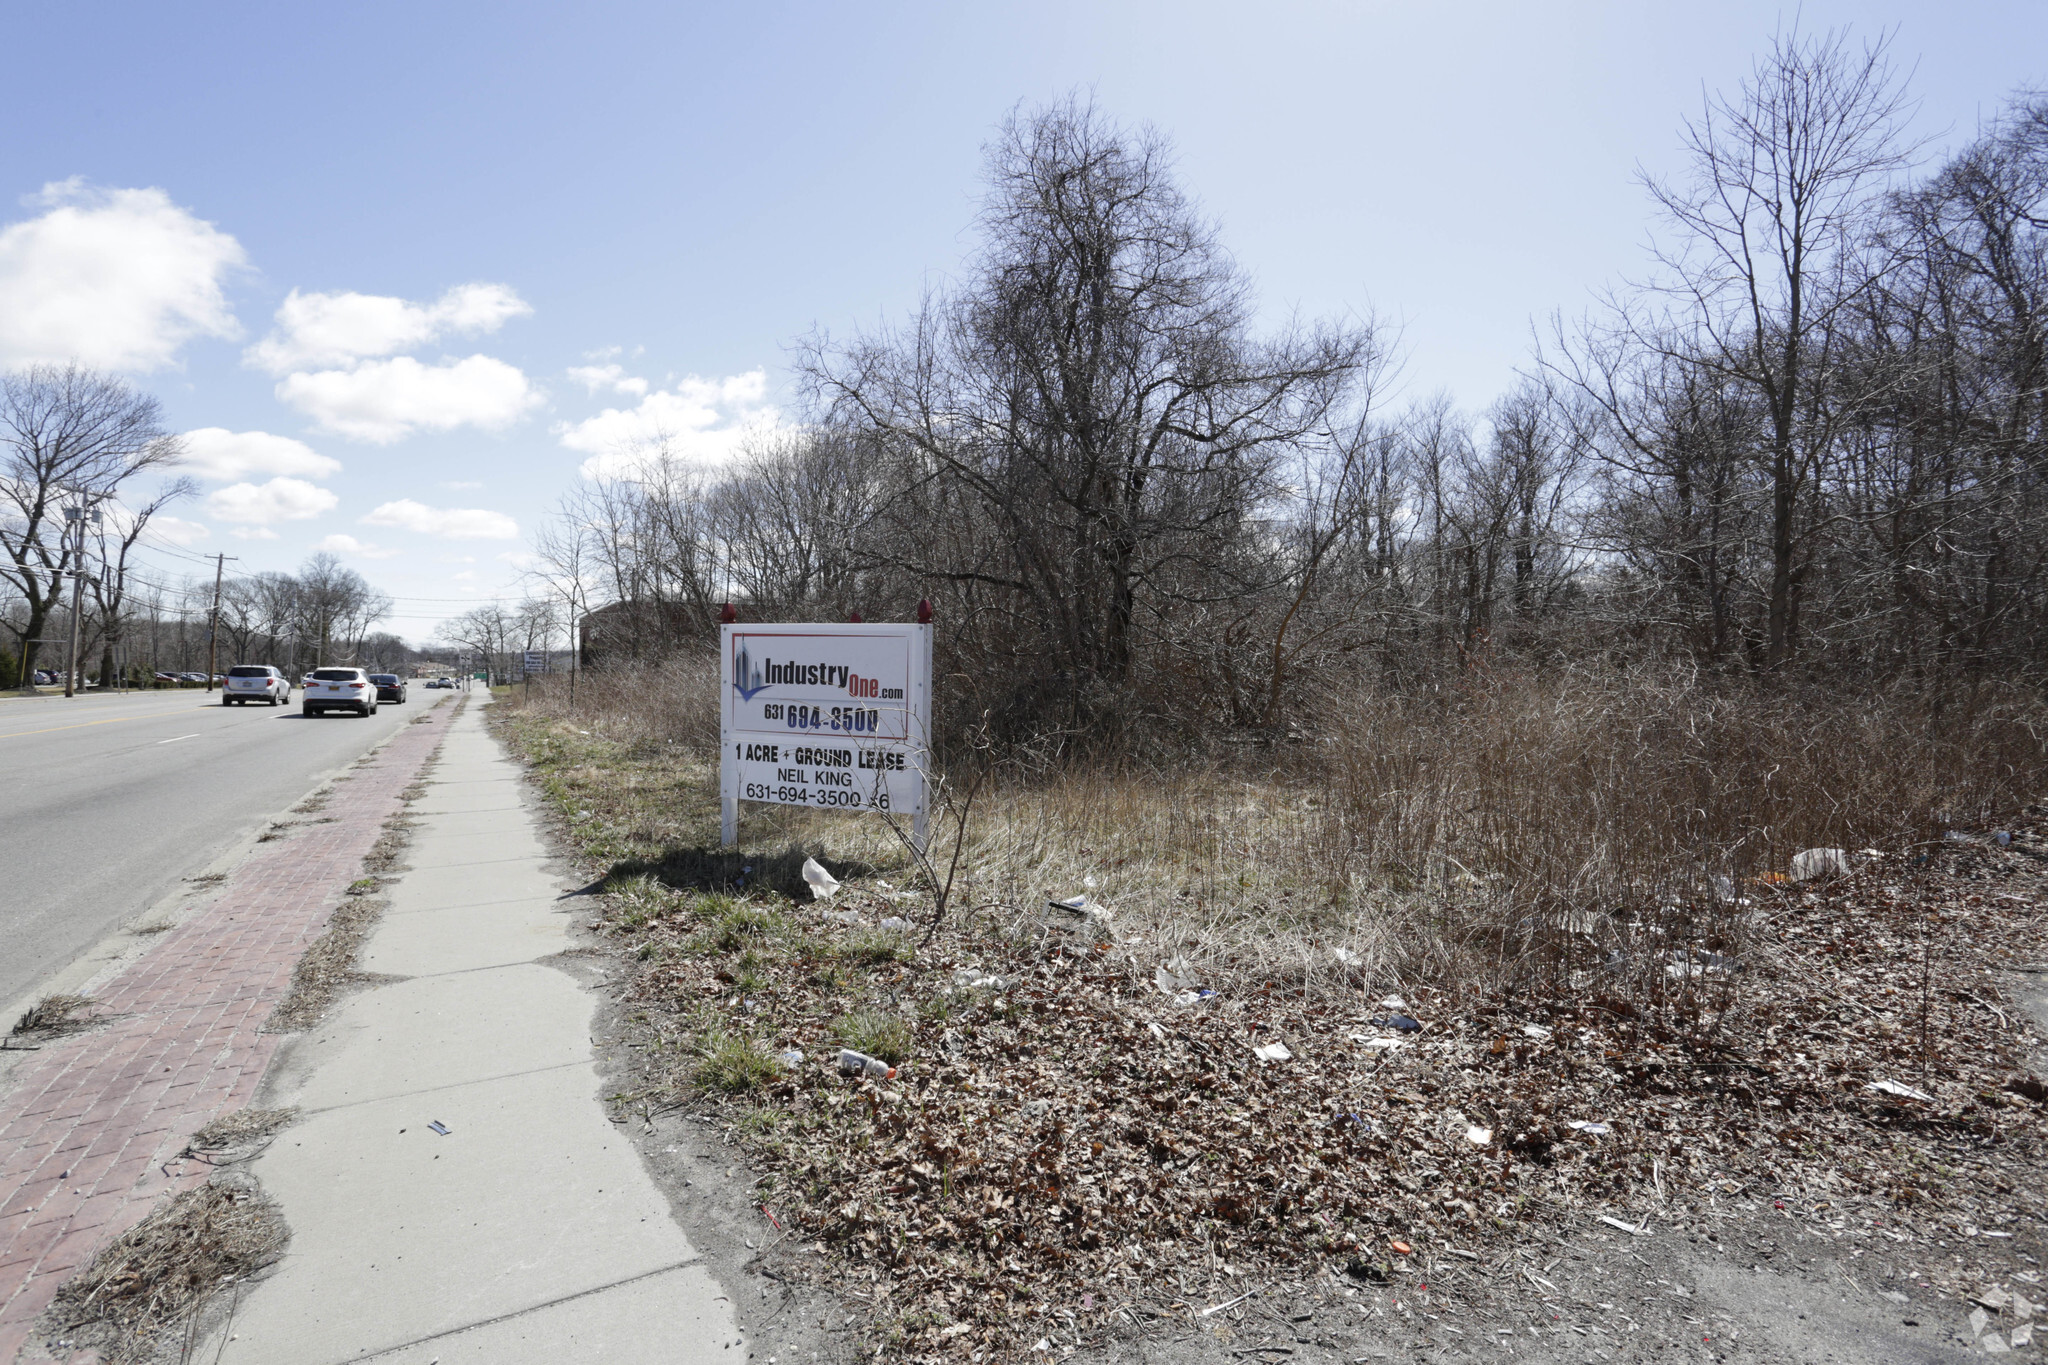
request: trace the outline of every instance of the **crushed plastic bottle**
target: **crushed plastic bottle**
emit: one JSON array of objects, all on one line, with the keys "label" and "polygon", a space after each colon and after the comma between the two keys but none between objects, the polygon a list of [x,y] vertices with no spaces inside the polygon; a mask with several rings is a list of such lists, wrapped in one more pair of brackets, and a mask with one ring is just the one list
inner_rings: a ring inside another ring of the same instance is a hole
[{"label": "crushed plastic bottle", "polygon": [[891,916],[880,921],[880,928],[884,930],[897,931],[909,931],[914,927],[911,921],[903,918]]},{"label": "crushed plastic bottle", "polygon": [[794,1068],[802,1065],[805,1060],[805,1053],[799,1049],[790,1049],[782,1053],[781,1059],[784,1065]]},{"label": "crushed plastic bottle", "polygon": [[896,1069],[880,1059],[849,1049],[842,1049],[838,1055],[838,1070],[843,1076],[863,1075],[882,1080],[894,1079],[897,1073]]}]

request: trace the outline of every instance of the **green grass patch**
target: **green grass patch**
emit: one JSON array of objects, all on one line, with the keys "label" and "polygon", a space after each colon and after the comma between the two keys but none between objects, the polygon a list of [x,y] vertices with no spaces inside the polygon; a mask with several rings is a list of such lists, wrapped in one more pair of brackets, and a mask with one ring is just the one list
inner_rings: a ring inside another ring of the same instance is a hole
[{"label": "green grass patch", "polygon": [[701,1089],[737,1094],[755,1090],[780,1078],[783,1071],[781,1061],[764,1050],[756,1039],[714,1027],[706,1032],[699,1046],[699,1057],[690,1078]]},{"label": "green grass patch", "polygon": [[737,952],[766,940],[782,936],[787,931],[787,924],[781,916],[763,907],[745,904],[735,904],[710,919],[702,936],[716,951]]},{"label": "green grass patch", "polygon": [[880,1059],[894,1065],[908,1057],[912,1046],[912,1033],[909,1025],[901,1016],[878,1009],[862,1009],[841,1017],[832,1025],[832,1034],[841,1045]]},{"label": "green grass patch", "polygon": [[899,931],[874,929],[856,932],[832,944],[827,950],[830,955],[846,963],[874,966],[894,962],[909,962],[914,958],[915,950],[908,937]]}]

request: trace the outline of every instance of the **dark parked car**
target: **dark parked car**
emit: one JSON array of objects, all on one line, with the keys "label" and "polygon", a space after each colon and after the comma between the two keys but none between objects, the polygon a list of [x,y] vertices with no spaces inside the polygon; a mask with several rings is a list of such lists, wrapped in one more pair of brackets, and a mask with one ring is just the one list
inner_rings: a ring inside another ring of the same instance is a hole
[{"label": "dark parked car", "polygon": [[407,699],[407,685],[404,679],[392,674],[377,674],[370,677],[377,690],[377,698],[379,702],[389,701],[396,703],[404,703]]}]

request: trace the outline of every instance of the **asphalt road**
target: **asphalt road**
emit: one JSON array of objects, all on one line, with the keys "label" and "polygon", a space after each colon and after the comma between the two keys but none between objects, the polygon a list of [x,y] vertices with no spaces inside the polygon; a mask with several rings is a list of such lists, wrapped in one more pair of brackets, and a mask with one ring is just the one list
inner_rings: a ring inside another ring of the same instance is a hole
[{"label": "asphalt road", "polygon": [[297,707],[221,706],[217,693],[180,692],[0,700],[0,1002],[19,998],[207,864],[234,840],[289,809],[323,776],[346,766],[379,739],[452,692],[414,688],[406,705],[384,703],[370,719],[335,713],[302,718]]}]

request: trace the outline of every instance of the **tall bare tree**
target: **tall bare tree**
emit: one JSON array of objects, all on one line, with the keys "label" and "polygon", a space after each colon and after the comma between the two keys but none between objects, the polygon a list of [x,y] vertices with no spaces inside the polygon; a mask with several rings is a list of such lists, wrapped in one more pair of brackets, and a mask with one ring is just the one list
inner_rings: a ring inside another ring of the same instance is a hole
[{"label": "tall bare tree", "polygon": [[1690,172],[1680,181],[1641,177],[1677,234],[1657,255],[1663,271],[1652,287],[1668,310],[1622,309],[1623,326],[1633,342],[1707,368],[1751,394],[1764,419],[1767,445],[1760,455],[1770,488],[1764,665],[1777,668],[1796,647],[1799,606],[1814,552],[1814,491],[1848,414],[1865,395],[1842,390],[1862,377],[1846,366],[1844,331],[1858,300],[1884,269],[1866,255],[1883,194],[1912,155],[1902,131],[1908,103],[1880,41],[1857,46],[1840,30],[1806,38],[1795,31],[1777,38],[1735,96],[1709,98],[1683,131]]},{"label": "tall bare tree", "polygon": [[[61,602],[69,573],[85,571],[79,535],[67,534],[66,509],[83,509],[112,497],[139,474],[173,464],[179,455],[178,440],[162,428],[160,404],[117,379],[74,364],[63,366],[38,365],[0,376],[0,552],[0,572],[26,601],[26,611],[17,629],[20,686],[31,676],[44,627]],[[153,511],[162,501],[153,499],[143,505]]]},{"label": "tall bare tree", "polygon": [[962,291],[930,298],[906,331],[860,339],[842,350],[815,339],[800,360],[813,392],[832,414],[894,460],[885,544],[911,577],[954,587],[960,614],[986,617],[1009,664],[1028,676],[1063,675],[1070,698],[1096,685],[1113,697],[1132,683],[1142,631],[1159,629],[1178,603],[1218,601],[1246,590],[1245,574],[1270,580],[1257,556],[1235,552],[1247,521],[1271,494],[1288,446],[1325,426],[1375,352],[1374,337],[1360,327],[1289,328],[1270,338],[1253,335],[1250,286],[1173,176],[1167,143],[1151,130],[1128,131],[1078,99],[1009,118],[990,149],[980,254]]}]

